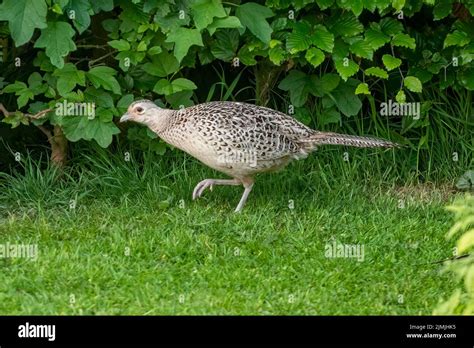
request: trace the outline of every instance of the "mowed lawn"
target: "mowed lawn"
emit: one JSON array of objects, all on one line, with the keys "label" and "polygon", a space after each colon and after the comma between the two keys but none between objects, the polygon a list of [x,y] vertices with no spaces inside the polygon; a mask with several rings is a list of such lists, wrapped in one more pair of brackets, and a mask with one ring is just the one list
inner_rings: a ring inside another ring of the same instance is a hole
[{"label": "mowed lawn", "polygon": [[[232,213],[242,193],[241,187],[215,187],[213,191],[206,191],[201,199],[192,202],[191,194],[194,184],[207,177],[224,177],[186,158],[171,168],[162,162],[142,167],[130,162],[118,168],[106,160],[83,169],[80,164],[71,168],[72,177],[47,179],[48,174],[30,169],[30,175],[2,181],[0,233],[0,243],[38,245],[37,260],[21,258],[0,258],[0,314],[117,314],[148,315],[188,314],[285,315],[408,315],[431,314],[440,299],[446,299],[456,286],[451,274],[443,272],[443,264],[434,262],[453,256],[453,241],[446,241],[445,235],[452,223],[451,215],[443,208],[455,198],[451,191],[428,185],[417,186],[393,184],[361,174],[362,168],[337,174],[338,166],[327,166],[316,158],[292,165],[284,172],[259,177],[242,214]],[[363,250],[363,257],[329,257],[328,250],[335,245],[350,245]]]}]

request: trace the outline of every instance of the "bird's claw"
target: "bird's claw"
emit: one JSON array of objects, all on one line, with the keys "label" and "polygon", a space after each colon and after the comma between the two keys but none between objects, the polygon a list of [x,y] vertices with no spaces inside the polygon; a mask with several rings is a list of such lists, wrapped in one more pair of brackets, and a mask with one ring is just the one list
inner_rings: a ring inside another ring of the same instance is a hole
[{"label": "bird's claw", "polygon": [[208,188],[212,191],[214,183],[214,180],[210,179],[206,179],[204,180],[203,180],[196,185],[193,191],[193,195],[192,196],[193,200],[194,200],[200,197],[206,188]]}]

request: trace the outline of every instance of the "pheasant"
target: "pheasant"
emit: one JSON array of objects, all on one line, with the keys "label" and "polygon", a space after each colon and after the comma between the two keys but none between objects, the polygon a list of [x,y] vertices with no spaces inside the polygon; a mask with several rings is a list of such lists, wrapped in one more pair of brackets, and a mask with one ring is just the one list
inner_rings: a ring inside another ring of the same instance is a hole
[{"label": "pheasant", "polygon": [[207,188],[212,189],[216,185],[243,185],[244,192],[234,212],[240,212],[245,204],[254,184],[254,178],[256,174],[278,170],[286,166],[290,161],[305,158],[320,145],[345,145],[359,147],[394,147],[398,144],[386,140],[318,131],[310,128],[284,113],[268,108],[240,102],[217,101],[204,103],[178,110],[164,109],[159,107],[150,100],[140,100],[132,103],[125,114],[121,117],[120,122],[131,121],[145,125],[166,142],[186,152],[211,168],[229,175],[233,179],[204,179],[195,186],[192,196],[193,200],[201,196]]}]

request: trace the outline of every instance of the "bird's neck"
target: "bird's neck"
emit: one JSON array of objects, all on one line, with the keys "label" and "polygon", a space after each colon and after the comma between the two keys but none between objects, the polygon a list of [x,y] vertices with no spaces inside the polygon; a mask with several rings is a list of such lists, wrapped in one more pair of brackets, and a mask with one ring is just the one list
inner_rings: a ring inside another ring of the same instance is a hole
[{"label": "bird's neck", "polygon": [[160,136],[166,131],[173,122],[175,110],[167,109],[161,109],[156,116],[155,114],[143,123],[154,132]]}]

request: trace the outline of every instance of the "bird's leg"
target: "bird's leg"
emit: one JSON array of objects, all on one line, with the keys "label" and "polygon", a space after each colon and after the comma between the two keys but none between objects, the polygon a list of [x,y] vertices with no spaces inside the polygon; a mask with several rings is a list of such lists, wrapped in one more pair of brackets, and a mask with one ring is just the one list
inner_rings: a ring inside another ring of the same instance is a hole
[{"label": "bird's leg", "polygon": [[253,179],[247,178],[244,180],[242,180],[242,183],[245,188],[244,192],[239,202],[237,208],[236,206],[235,212],[240,212],[245,204],[249,194],[251,191],[254,184],[254,183]]},{"label": "bird's leg", "polygon": [[198,183],[195,187],[193,191],[193,195],[192,196],[193,200],[201,196],[205,189],[209,187],[212,190],[213,185],[240,185],[241,183],[242,182],[236,179],[205,179]]}]

